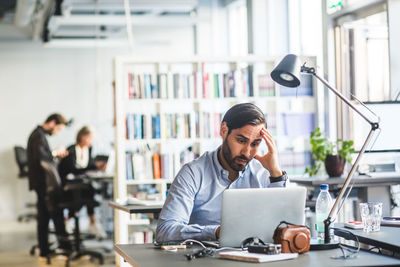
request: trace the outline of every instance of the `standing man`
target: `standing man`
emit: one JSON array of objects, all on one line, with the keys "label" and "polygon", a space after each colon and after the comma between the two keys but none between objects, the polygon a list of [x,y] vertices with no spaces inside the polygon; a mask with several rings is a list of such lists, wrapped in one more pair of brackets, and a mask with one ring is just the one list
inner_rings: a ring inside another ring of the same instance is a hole
[{"label": "standing man", "polygon": [[[160,215],[156,233],[156,241],[161,242],[175,240],[195,239],[200,240],[215,240],[219,238],[222,195],[226,189],[237,188],[251,188],[282,187],[286,185],[287,175],[280,167],[275,143],[271,135],[266,129],[266,121],[263,113],[256,105],[249,103],[242,103],[231,107],[226,113],[221,124],[220,133],[224,143],[214,151],[207,152],[197,159],[183,166],[172,183],[167,198]],[[257,154],[260,144],[264,140],[268,148],[268,153],[262,156]]]},{"label": "standing man", "polygon": [[45,198],[46,188],[46,183],[44,171],[41,166],[40,161],[54,162],[54,157],[62,158],[68,155],[68,152],[63,148],[59,148],[51,152],[46,136],[47,135],[57,135],[65,126],[67,124],[67,120],[60,114],[55,113],[49,116],[44,123],[36,128],[31,134],[28,140],[28,145],[27,145],[29,188],[31,190],[35,190],[37,194],[37,205],[38,215],[37,220],[38,241],[41,257],[45,257],[49,254],[48,233],[49,219],[52,219],[56,229],[56,233],[59,240],[60,247],[68,249],[71,247],[65,227],[63,213],[61,209],[50,213],[49,212],[46,206]]}]

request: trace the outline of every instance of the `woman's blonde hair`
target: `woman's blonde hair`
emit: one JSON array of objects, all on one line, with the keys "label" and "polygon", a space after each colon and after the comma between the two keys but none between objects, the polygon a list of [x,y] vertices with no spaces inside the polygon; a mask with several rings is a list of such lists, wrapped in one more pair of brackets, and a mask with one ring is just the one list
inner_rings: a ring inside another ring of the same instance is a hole
[{"label": "woman's blonde hair", "polygon": [[76,143],[79,144],[83,136],[86,136],[90,134],[94,134],[93,133],[92,129],[88,126],[83,126],[78,132],[76,138]]}]

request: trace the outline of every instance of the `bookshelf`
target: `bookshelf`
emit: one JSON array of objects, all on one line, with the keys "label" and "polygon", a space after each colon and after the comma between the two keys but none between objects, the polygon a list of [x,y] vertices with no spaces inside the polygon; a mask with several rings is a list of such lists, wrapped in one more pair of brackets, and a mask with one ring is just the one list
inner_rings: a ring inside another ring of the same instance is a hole
[{"label": "bookshelf", "polygon": [[[259,106],[266,114],[268,128],[275,138],[278,145],[282,167],[290,174],[298,174],[304,172],[304,166],[308,164],[308,142],[309,132],[315,128],[317,118],[316,89],[311,77],[303,77],[302,86],[296,91],[289,91],[274,84],[269,75],[278,59],[265,57],[249,56],[237,58],[176,58],[162,59],[118,57],[114,61],[116,82],[115,98],[116,108],[115,112],[116,120],[115,144],[116,154],[116,174],[114,184],[115,198],[124,199],[131,193],[143,198],[146,194],[142,192],[147,190],[147,196],[160,200],[165,200],[168,188],[182,165],[209,150],[213,150],[222,143],[219,135],[219,128],[224,112],[233,105],[242,102],[252,102]],[[127,243],[135,225],[145,228],[143,239],[151,242],[148,228],[152,221],[142,217],[129,218],[128,214],[115,212],[115,238],[117,243]],[[308,62],[316,62],[316,57],[307,57]],[[260,147],[260,153],[265,153],[266,147]]]}]

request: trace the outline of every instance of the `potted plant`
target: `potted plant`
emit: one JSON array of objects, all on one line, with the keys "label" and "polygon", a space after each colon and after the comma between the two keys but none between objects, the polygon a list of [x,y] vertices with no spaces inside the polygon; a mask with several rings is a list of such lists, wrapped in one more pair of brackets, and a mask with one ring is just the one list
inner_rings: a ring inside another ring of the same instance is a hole
[{"label": "potted plant", "polygon": [[343,174],[345,162],[352,162],[351,154],[354,153],[354,142],[350,140],[351,141],[344,141],[340,139],[337,139],[336,142],[332,142],[322,135],[319,127],[315,131],[311,132],[310,136],[310,140],[312,155],[314,161],[314,165],[306,167],[306,172],[311,176],[316,175],[321,169],[323,163],[324,163],[326,171],[330,177],[339,177]]}]

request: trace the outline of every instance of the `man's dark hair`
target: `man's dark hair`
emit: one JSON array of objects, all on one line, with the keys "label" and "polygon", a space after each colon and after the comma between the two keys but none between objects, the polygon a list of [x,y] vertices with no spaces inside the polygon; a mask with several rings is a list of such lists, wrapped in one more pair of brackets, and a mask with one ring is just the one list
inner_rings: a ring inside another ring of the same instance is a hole
[{"label": "man's dark hair", "polygon": [[66,118],[60,114],[58,113],[53,113],[55,114],[51,114],[46,120],[45,123],[46,123],[50,122],[54,120],[56,124],[57,125],[62,124],[66,125],[68,124],[68,120],[66,120]]},{"label": "man's dark hair", "polygon": [[240,128],[246,125],[253,125],[266,124],[266,120],[264,115],[260,108],[255,105],[251,103],[240,103],[242,104],[237,104],[230,108],[226,113],[221,123],[226,122],[228,129],[228,135],[232,130]]}]

